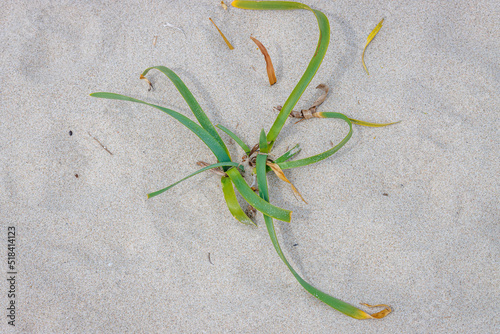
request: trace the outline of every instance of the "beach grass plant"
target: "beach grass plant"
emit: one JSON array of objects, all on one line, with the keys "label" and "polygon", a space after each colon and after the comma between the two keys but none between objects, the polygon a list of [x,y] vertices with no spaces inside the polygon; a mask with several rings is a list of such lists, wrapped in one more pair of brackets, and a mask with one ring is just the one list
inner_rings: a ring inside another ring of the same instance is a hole
[{"label": "beach grass plant", "polygon": [[[101,92],[91,93],[93,97],[133,102],[147,105],[170,115],[198,136],[213,153],[218,163],[202,164],[203,168],[163,189],[148,194],[149,199],[170,189],[181,182],[195,175],[208,170],[216,170],[221,177],[222,190],[229,211],[235,219],[244,224],[253,224],[252,211],[244,210],[237,199],[235,188],[248,205],[248,207],[263,214],[265,224],[272,243],[279,256],[299,283],[312,295],[333,308],[355,319],[366,319],[383,318],[392,311],[388,305],[364,305],[370,307],[384,307],[380,312],[370,314],[350,304],[322,292],[304,280],[289,263],[279,244],[274,225],[274,219],[286,222],[291,222],[291,211],[272,205],[270,201],[267,178],[271,170],[281,179],[291,184],[286,177],[283,170],[307,166],[323,160],[331,156],[345,145],[353,134],[353,124],[368,126],[384,126],[394,123],[378,124],[356,120],[337,112],[317,112],[317,107],[325,100],[328,89],[323,84],[317,87],[326,91],[311,108],[298,112],[293,109],[313,78],[321,64],[327,50],[330,38],[330,26],[327,17],[321,12],[301,3],[276,1],[233,1],[232,6],[242,9],[263,10],[287,10],[304,9],[313,13],[317,21],[319,29],[319,38],[316,50],[304,73],[283,106],[278,108],[279,112],[270,130],[266,133],[262,129],[257,145],[250,147],[233,132],[222,125],[215,127],[202,109],[193,95],[178,75],[168,68],[163,66],[148,67],[141,75],[142,79],[153,69],[162,72],[171,80],[186,102],[196,118],[197,122],[173,110],[120,94]],[[319,118],[343,120],[348,126],[348,132],[340,142],[324,152],[306,158],[291,160],[300,150],[298,145],[276,159],[272,158],[271,153],[281,131],[289,117],[295,117],[301,119]],[[243,157],[247,164],[232,159],[225,143],[216,129],[225,133],[237,143],[245,153]],[[256,175],[257,188],[248,184],[241,173],[252,173]],[[296,188],[292,186],[293,191],[301,197]]]}]

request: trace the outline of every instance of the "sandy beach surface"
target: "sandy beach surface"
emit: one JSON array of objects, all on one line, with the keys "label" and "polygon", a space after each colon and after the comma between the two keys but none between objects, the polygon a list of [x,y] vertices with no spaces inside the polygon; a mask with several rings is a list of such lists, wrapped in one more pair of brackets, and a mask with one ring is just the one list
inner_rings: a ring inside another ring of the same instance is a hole
[{"label": "sandy beach surface", "polygon": [[[331,23],[331,41],[325,60],[295,109],[308,108],[321,93],[314,88],[322,82],[330,86],[330,94],[318,111],[332,111],[370,122],[402,121],[386,128],[354,127],[352,139],[334,156],[312,166],[284,171],[309,204],[297,200],[286,183],[269,174],[271,203],[293,211],[291,224],[275,220],[278,237],[286,257],[303,278],[325,292],[368,311],[358,303],[389,304],[394,312],[381,320],[354,320],[327,306],[306,292],[283,264],[273,248],[261,214],[256,217],[257,228],[240,224],[231,216],[225,204],[219,176],[207,171],[155,198],[147,199],[146,194],[161,189],[198,169],[196,161],[217,162],[210,150],[192,133],[168,115],[144,105],[89,97],[90,92],[115,92],[162,105],[195,119],[173,84],[158,71],[147,74],[156,89],[152,90],[138,77],[147,66],[164,65],[175,71],[184,81],[214,124],[223,124],[250,145],[257,143],[261,129],[269,130],[278,113],[272,108],[285,102],[314,54],[319,34],[315,16],[306,10],[280,11],[252,11],[233,8],[223,9],[219,0],[153,1],[5,1],[0,2],[0,242],[1,248],[0,333],[499,333],[499,220],[500,4],[493,0],[457,1],[349,1],[304,0],[306,4],[325,13]],[[313,119],[295,124],[289,119],[273,148],[277,155],[300,142],[299,159],[322,152],[345,137],[349,127],[341,121]],[[277,84],[269,87],[264,58],[249,36],[259,39],[266,47],[276,68]],[[360,61],[367,36],[383,17],[385,24],[365,52],[368,76]],[[236,161],[244,153],[226,134],[221,134]],[[14,264],[9,268],[9,231],[15,231]],[[230,51],[208,17],[211,17],[235,48]],[[9,325],[10,304],[14,301],[14,326]]]}]

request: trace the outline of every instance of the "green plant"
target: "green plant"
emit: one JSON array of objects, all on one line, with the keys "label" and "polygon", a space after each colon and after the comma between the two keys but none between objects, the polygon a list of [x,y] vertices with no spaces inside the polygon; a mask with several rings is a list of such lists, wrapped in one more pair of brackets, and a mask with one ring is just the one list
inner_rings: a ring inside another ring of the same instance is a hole
[{"label": "green plant", "polygon": [[[317,88],[325,89],[325,93],[310,109],[297,112],[292,110],[316,73],[326,53],[330,37],[330,28],[328,19],[323,13],[300,3],[275,1],[233,1],[233,7],[245,9],[265,9],[280,10],[303,9],[311,11],[317,19],[320,35],[315,53],[302,77],[283,106],[270,130],[267,134],[262,129],[258,144],[252,149],[231,131],[221,125],[216,126],[231,137],[244,151],[247,159],[255,160],[255,168],[249,168],[256,173],[259,195],[248,185],[241,174],[244,168],[241,164],[232,160],[224,142],[211,122],[185,84],[173,71],[163,66],[150,67],[141,74],[142,79],[152,68],[161,71],[172,81],[191,109],[199,124],[173,110],[119,94],[101,92],[90,94],[94,97],[134,102],[148,105],[167,113],[188,128],[202,140],[214,154],[218,162],[204,167],[183,179],[161,190],[148,194],[148,198],[159,195],[181,182],[197,174],[210,169],[217,169],[222,176],[221,180],[224,196],[230,213],[239,221],[245,224],[254,224],[251,219],[240,206],[235,193],[234,187],[250,206],[263,213],[265,223],[273,245],[279,256],[300,284],[311,294],[328,305],[347,315],[357,319],[383,318],[392,311],[389,306],[383,305],[374,305],[386,307],[381,311],[371,315],[351,305],[333,297],[317,289],[301,278],[285,257],[277,240],[273,219],[290,222],[291,218],[291,211],[274,206],[270,202],[267,180],[267,173],[272,170],[283,180],[289,182],[284,175],[283,170],[309,165],[318,162],[331,156],[347,143],[352,134],[352,123],[368,126],[384,126],[389,124],[375,124],[352,119],[340,113],[330,112],[316,112],[317,107],[326,99],[327,87],[321,85]],[[350,127],[347,135],[334,147],[322,153],[310,157],[289,161],[292,157],[300,151],[298,145],[275,160],[270,159],[269,155],[280,132],[289,116],[307,119],[314,117],[319,118],[334,118],[343,120]]]}]

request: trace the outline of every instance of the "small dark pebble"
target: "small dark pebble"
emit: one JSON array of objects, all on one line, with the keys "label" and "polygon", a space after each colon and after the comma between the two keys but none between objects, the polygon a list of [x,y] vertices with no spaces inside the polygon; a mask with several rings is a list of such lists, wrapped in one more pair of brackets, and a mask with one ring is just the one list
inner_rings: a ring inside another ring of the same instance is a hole
[{"label": "small dark pebble", "polygon": [[69,134],[71,137],[73,134],[73,133],[70,129]]},{"label": "small dark pebble", "polygon": [[75,177],[78,178],[80,176],[77,174],[75,174]]},{"label": "small dark pebble", "polygon": [[292,245],[294,246],[298,246],[297,242],[296,244]]},{"label": "small dark pebble", "polygon": [[383,193],[383,196],[389,196],[388,193]]}]

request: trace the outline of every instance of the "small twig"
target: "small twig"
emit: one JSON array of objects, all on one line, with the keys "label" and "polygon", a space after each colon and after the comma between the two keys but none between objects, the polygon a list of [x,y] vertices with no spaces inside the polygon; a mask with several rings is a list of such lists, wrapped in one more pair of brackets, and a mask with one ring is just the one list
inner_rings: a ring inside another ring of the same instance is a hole
[{"label": "small twig", "polygon": [[98,139],[90,134],[90,132],[88,132],[89,136],[95,140],[103,149],[111,155],[113,155],[113,153],[108,150],[106,146],[101,143]]},{"label": "small twig", "polygon": [[208,254],[208,260],[210,263],[210,264],[214,265],[212,261],[211,260],[211,255],[209,251]]}]

